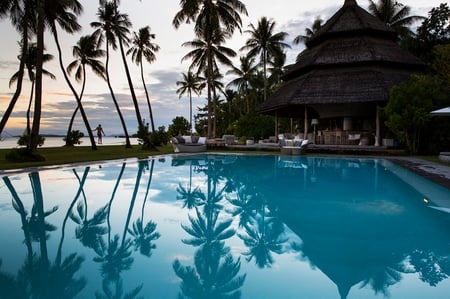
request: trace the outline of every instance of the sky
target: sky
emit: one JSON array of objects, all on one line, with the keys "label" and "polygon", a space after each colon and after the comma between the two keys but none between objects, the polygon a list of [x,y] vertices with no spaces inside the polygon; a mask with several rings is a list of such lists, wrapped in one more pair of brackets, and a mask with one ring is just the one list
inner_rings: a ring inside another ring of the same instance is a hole
[{"label": "sky", "polygon": [[[179,1],[175,0],[156,1],[144,0],[122,0],[119,11],[128,15],[133,25],[130,31],[135,32],[148,25],[156,36],[153,42],[159,45],[160,49],[156,54],[156,61],[151,64],[144,62],[144,78],[150,97],[156,127],[165,126],[166,130],[176,116],[181,116],[189,120],[189,99],[187,95],[180,98],[176,92],[177,88],[176,82],[182,79],[181,74],[188,71],[189,61],[182,61],[183,56],[191,50],[182,46],[183,42],[194,40],[192,25],[182,24],[179,29],[175,29],[172,24],[173,17],[180,10]],[[246,54],[239,51],[249,36],[244,32],[250,24],[256,25],[259,19],[264,16],[276,22],[275,32],[285,31],[289,34],[285,42],[292,44],[292,40],[297,36],[305,33],[305,28],[310,28],[317,16],[327,21],[343,4],[345,0],[317,0],[313,1],[289,0],[241,0],[246,6],[249,16],[242,16],[242,34],[237,30],[232,38],[225,45],[238,53],[234,61],[238,67],[238,56]],[[65,134],[71,116],[76,106],[75,99],[65,81],[57,63],[57,53],[53,38],[47,31],[45,37],[46,53],[54,55],[54,59],[43,67],[56,76],[56,80],[44,78],[43,104],[40,134]],[[88,69],[86,86],[82,99],[92,130],[101,123],[107,136],[123,135],[123,131],[105,81],[99,78]],[[7,18],[0,21],[0,31],[2,35],[0,51],[0,116],[2,118],[15,90],[15,85],[9,86],[9,79],[18,70],[19,36]],[[137,122],[122,62],[118,52],[112,52],[110,62],[111,82],[126,122],[129,134],[137,132]],[[59,30],[63,53],[63,61],[66,66],[73,61],[72,48],[81,36],[93,33],[90,23],[97,20],[98,1],[88,0],[79,0],[85,10],[78,20],[83,30],[73,35],[69,35]],[[31,86],[25,79],[20,97],[2,135],[4,137],[21,134],[26,126],[26,113]],[[128,57],[128,61],[143,120],[149,122],[149,113],[139,69]],[[400,2],[405,5],[410,6],[414,15],[426,16],[431,9],[438,6],[443,0],[405,0]],[[303,50],[304,45],[293,45],[287,52],[287,64],[294,63],[298,53]],[[195,116],[198,108],[206,105],[206,91],[198,97],[193,97],[193,112]],[[73,128],[88,134],[79,114]],[[357,0],[358,4],[366,10],[368,6],[369,0]],[[71,80],[77,90],[81,90],[81,84],[76,83],[72,75]],[[232,78],[225,77],[224,83],[227,84]],[[222,74],[229,70],[223,66]]]}]

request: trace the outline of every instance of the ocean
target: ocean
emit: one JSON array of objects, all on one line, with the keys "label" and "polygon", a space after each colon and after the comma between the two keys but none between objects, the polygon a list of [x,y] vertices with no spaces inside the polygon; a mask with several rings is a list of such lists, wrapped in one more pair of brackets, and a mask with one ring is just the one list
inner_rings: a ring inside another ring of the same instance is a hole
[{"label": "ocean", "polygon": [[[0,140],[0,149],[17,148],[21,147],[17,144],[18,138],[19,137],[8,137]],[[45,141],[43,147],[61,147],[65,145],[65,142],[63,141],[63,137],[45,137]],[[98,146],[107,145],[125,145],[125,138],[119,137],[103,137],[103,143]],[[82,143],[78,146],[90,146],[90,142],[89,137],[84,137],[81,139]],[[131,145],[138,145],[138,142],[137,138],[130,138]],[[97,138],[94,139],[97,140]]]}]

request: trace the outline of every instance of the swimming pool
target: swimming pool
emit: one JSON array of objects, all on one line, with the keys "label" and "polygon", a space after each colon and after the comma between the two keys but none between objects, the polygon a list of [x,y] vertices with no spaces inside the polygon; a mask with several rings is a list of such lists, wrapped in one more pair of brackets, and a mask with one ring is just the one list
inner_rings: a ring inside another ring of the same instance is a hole
[{"label": "swimming pool", "polygon": [[301,157],[286,157],[274,155],[211,155],[163,156],[148,160],[132,160],[70,166],[42,170],[38,172],[5,174],[0,182],[0,298],[255,298],[448,298],[450,290],[450,216],[446,207],[436,205],[450,199],[450,192],[385,160],[351,158],[347,159],[305,156]]}]

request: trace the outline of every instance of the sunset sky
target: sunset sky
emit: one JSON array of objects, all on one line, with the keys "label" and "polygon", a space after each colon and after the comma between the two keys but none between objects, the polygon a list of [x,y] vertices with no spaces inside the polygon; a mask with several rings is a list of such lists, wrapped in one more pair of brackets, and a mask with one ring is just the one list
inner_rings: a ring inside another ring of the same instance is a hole
[{"label": "sunset sky", "polygon": [[[176,92],[176,81],[181,80],[181,72],[186,72],[190,62],[181,62],[182,57],[191,49],[182,47],[181,44],[194,38],[192,26],[183,24],[177,31],[172,25],[173,17],[180,8],[179,1],[121,0],[120,11],[128,15],[133,25],[132,32],[148,25],[156,36],[155,41],[161,48],[157,55],[157,61],[152,64],[144,63],[145,78],[151,101],[156,126],[168,126],[177,115],[189,119],[189,101],[187,97],[179,98]],[[304,1],[294,0],[242,0],[248,11],[249,16],[243,16],[243,31],[248,29],[250,23],[255,24],[263,16],[274,20],[277,24],[276,31],[286,31],[289,35],[286,42],[291,43],[296,36],[304,33],[305,28],[310,27],[317,16],[327,21],[343,4],[345,0],[326,0]],[[46,52],[56,57],[43,67],[56,76],[56,80],[44,78],[43,110],[41,125],[41,134],[65,134],[70,117],[76,106],[74,98],[66,84],[57,63],[57,53],[52,36],[47,33],[45,37],[46,43]],[[82,100],[92,127],[102,124],[107,135],[117,135],[122,134],[120,122],[110,96],[106,83],[97,77],[88,70],[86,89]],[[0,23],[2,35],[0,51],[0,117],[2,117],[15,90],[15,85],[9,87],[9,79],[18,70],[19,34],[11,27],[9,19],[2,19]],[[121,59],[116,51],[111,57],[112,83],[130,133],[137,132],[137,123]],[[87,0],[79,0],[85,9],[79,21],[84,29],[71,37],[59,30],[63,51],[63,59],[66,66],[73,61],[72,48],[82,35],[92,34],[93,30],[89,24],[97,20],[96,15],[99,1]],[[7,136],[21,134],[26,126],[25,116],[30,92],[30,85],[27,79],[23,87],[21,96],[2,136]],[[149,115],[138,67],[129,58],[129,66],[133,74],[133,81],[140,104],[142,117],[148,122]],[[406,0],[400,2],[411,7],[413,14],[426,16],[432,7],[438,7],[442,0]],[[239,56],[245,54],[238,51],[243,46],[248,36],[244,33],[236,32],[233,38],[225,45],[238,52],[237,61]],[[293,63],[297,54],[304,48],[301,44],[288,50],[287,63]],[[198,110],[194,107],[206,105],[206,93],[193,99],[194,113]],[[79,115],[74,128],[86,132]],[[366,10],[369,1],[359,0],[358,4]],[[72,76],[72,81],[77,88],[81,90],[81,84],[76,83]],[[224,74],[228,69],[223,69]]]}]

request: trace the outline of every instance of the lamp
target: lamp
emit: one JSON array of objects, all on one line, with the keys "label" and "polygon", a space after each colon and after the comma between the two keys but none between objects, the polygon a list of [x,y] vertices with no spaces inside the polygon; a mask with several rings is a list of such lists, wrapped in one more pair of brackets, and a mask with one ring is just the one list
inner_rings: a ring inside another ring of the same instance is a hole
[{"label": "lamp", "polygon": [[313,118],[311,121],[311,125],[313,126],[314,130],[314,145],[316,142],[316,127],[319,123],[319,120],[317,118]]}]

